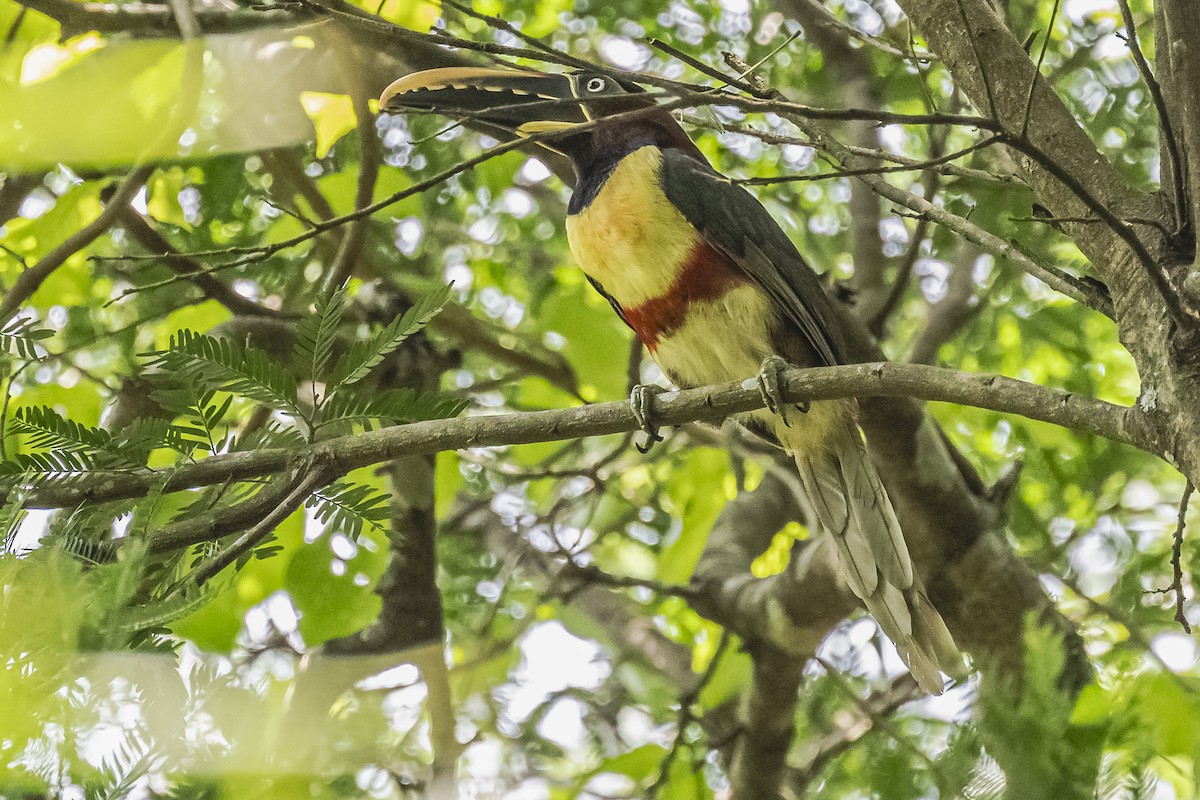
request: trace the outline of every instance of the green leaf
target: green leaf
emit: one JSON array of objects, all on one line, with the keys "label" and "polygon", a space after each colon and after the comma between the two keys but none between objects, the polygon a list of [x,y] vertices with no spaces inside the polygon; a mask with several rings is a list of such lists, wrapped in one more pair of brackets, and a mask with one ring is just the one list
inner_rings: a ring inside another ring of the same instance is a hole
[{"label": "green leaf", "polygon": [[4,504],[0,509],[0,556],[12,554],[16,536],[25,517],[24,500],[24,493],[20,491],[10,491]]},{"label": "green leaf", "polygon": [[411,389],[391,389],[365,395],[346,393],[335,395],[321,410],[321,420],[318,427],[332,425],[336,423],[362,425],[368,428],[379,422],[393,424],[456,417],[467,405],[467,401],[434,393],[421,393]]},{"label": "green leaf", "polygon": [[258,348],[181,329],[172,337],[168,349],[147,354],[152,357],[151,366],[173,373],[179,379],[193,382],[206,392],[227,391],[298,417],[304,416],[297,402],[297,381],[286,369],[271,360],[267,354]]},{"label": "green leaf", "polygon": [[656,773],[667,754],[667,749],[657,744],[647,744],[604,760],[594,769],[582,775],[576,782],[576,791],[582,791],[593,777],[605,774],[616,774],[628,777],[640,787],[644,787]]},{"label": "green leaf", "polygon": [[701,691],[697,700],[699,706],[706,711],[714,709],[734,697],[751,683],[753,665],[749,655],[738,647],[727,647],[711,677]]},{"label": "green leaf", "polygon": [[10,485],[14,483],[33,485],[48,482],[63,482],[74,481],[96,472],[93,468],[93,462],[86,453],[62,450],[39,453],[18,454],[8,461],[0,462],[0,477],[8,478],[2,482]]},{"label": "green leaf", "polygon": [[344,534],[355,540],[361,535],[364,525],[368,524],[379,529],[390,514],[389,496],[369,486],[342,481],[338,481],[313,493],[306,503],[306,507],[316,509],[315,518],[328,530]]},{"label": "green leaf", "polygon": [[405,339],[425,326],[444,306],[449,299],[453,284],[449,284],[422,297],[404,314],[366,341],[354,344],[326,382],[329,394],[342,387],[356,383],[363,378],[389,354],[395,350]]},{"label": "green leaf", "polygon": [[671,511],[682,519],[682,527],[677,537],[664,548],[659,556],[658,579],[674,583],[682,583],[688,580],[703,549],[713,524],[727,499],[723,490],[725,478],[729,473],[728,455],[723,451],[697,448],[687,454],[683,463],[675,469],[667,494],[671,501]]},{"label": "green leaf", "polygon": [[685,758],[676,758],[670,768],[668,781],[666,785],[658,795],[659,800],[708,800],[713,797],[713,793],[704,776],[703,770],[692,763],[691,759]]},{"label": "green leaf", "polygon": [[103,448],[109,443],[111,437],[106,431],[86,426],[72,420],[66,419],[47,406],[18,408],[10,425],[11,432],[28,436],[27,445],[37,449],[52,449],[69,452],[90,451]]},{"label": "green leaf", "polygon": [[355,128],[357,120],[351,99],[348,95],[309,91],[300,92],[301,105],[313,124],[316,137],[316,155],[318,159],[324,158],[335,143],[343,136]]},{"label": "green leaf", "polygon": [[343,287],[327,298],[319,300],[313,313],[304,316],[297,328],[295,349],[297,362],[310,365],[308,374],[315,379],[324,376],[344,319],[347,290]]},{"label": "green leaf", "polygon": [[30,360],[35,360],[43,357],[38,351],[36,343],[54,335],[54,331],[48,329],[35,327],[36,321],[30,318],[18,317],[7,324],[0,332],[0,350],[11,353],[15,352],[18,356]]},{"label": "green leaf", "polygon": [[212,600],[219,590],[209,584],[198,589],[194,588],[185,593],[181,592],[163,600],[149,603],[129,609],[116,615],[110,624],[115,630],[129,632],[164,627],[175,621],[195,612]]}]

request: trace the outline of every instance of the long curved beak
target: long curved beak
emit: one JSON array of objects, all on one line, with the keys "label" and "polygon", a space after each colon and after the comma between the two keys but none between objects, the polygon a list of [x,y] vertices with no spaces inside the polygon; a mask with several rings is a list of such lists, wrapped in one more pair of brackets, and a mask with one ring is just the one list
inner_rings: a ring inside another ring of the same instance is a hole
[{"label": "long curved beak", "polygon": [[588,117],[580,103],[571,101],[577,99],[569,76],[480,68],[438,68],[410,74],[390,84],[380,98],[381,112],[392,113],[413,110],[424,110],[486,123],[520,134],[562,129],[587,121]]}]

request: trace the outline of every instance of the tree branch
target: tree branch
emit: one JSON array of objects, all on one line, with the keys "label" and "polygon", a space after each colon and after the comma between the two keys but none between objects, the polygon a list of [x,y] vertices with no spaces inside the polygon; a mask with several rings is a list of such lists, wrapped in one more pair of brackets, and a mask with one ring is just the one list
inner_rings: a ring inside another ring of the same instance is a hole
[{"label": "tree branch", "polygon": [[[1175,211],[1175,231],[1180,231],[1189,219],[1188,199],[1185,187],[1183,165],[1179,146],[1161,86],[1156,78],[1141,49],[1133,15],[1127,0],[1118,0],[1126,31],[1126,37],[1131,55],[1147,87],[1158,115],[1163,147],[1167,163],[1166,179],[1170,181]],[[1168,48],[1170,43],[1164,43]]]},{"label": "tree branch", "polygon": [[[321,442],[302,452],[274,449],[218,455],[193,464],[141,473],[105,472],[94,479],[70,485],[41,484],[30,492],[27,508],[51,508],[143,496],[155,485],[168,492],[273,474],[287,470],[292,459],[303,456],[329,464],[330,480],[351,470],[404,456],[467,448],[515,445],[635,431],[641,427],[627,402],[610,402],[560,410],[490,415],[413,423]],[[971,406],[1018,415],[1097,435],[1162,455],[1154,433],[1139,409],[996,375],[979,374],[920,365],[883,362],[785,371],[780,384],[787,401],[825,400],[849,397],[906,397]],[[653,417],[658,424],[671,426],[698,421],[718,422],[729,416],[765,407],[754,379],[666,393],[653,397]],[[179,545],[212,537],[205,534]]]},{"label": "tree branch", "polygon": [[153,226],[151,221],[127,205],[121,211],[117,222],[139,245],[152,253],[161,256],[164,263],[178,274],[184,275],[201,290],[204,296],[223,305],[235,315],[259,316],[280,316],[279,312],[261,305],[235,291],[217,278],[203,271],[203,265],[180,252]]},{"label": "tree branch", "polygon": [[[116,3],[94,2],[75,2],[71,0],[17,0],[21,5],[45,15],[61,24],[64,37],[93,30],[101,33],[170,36],[181,34],[180,24],[172,5],[140,2]],[[192,18],[203,33],[225,33],[301,21],[293,9],[257,9],[251,12],[234,12],[216,5],[203,5],[192,9]]]},{"label": "tree branch", "polygon": [[[858,176],[880,195],[910,209],[923,218],[927,218],[957,233],[964,238],[1008,260],[1061,293],[1107,316],[1113,317],[1111,301],[1086,282],[1049,265],[1041,263],[1025,252],[1016,244],[1005,241],[965,218],[950,212],[926,199],[893,185],[879,175],[868,171]],[[859,159],[826,130],[808,120],[792,119],[809,136],[813,144],[830,154],[843,165],[855,166]]]},{"label": "tree branch", "polygon": [[1186,521],[1185,521],[1190,498],[1195,488],[1191,480],[1187,480],[1180,503],[1176,528],[1173,539],[1172,558],[1173,578],[1172,587],[1174,591],[1176,608],[1175,618],[1181,625],[1186,633],[1191,634],[1191,628],[1184,609],[1185,600],[1182,582],[1183,578],[1181,562],[1181,554]]},{"label": "tree branch", "polygon": [[151,164],[135,168],[124,180],[99,215],[89,223],[74,233],[30,267],[21,273],[0,303],[0,325],[6,324],[52,273],[61,266],[73,255],[89,245],[113,226],[152,173],[155,167]]}]

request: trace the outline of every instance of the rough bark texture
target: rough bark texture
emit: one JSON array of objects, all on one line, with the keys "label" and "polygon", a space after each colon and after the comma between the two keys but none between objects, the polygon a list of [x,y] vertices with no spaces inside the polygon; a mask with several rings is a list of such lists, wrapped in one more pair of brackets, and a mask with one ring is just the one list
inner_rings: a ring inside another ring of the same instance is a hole
[{"label": "rough bark texture", "polygon": [[[1053,169],[1021,152],[1013,153],[1038,201],[1058,217],[1090,217],[1093,211],[1060,179],[1064,174],[1074,179],[1085,192],[1121,218],[1154,218],[1170,228],[1173,215],[1162,196],[1139,193],[1116,172],[1036,69],[1016,38],[985,0],[901,0],[900,4],[952,72],[956,83],[983,114],[993,115],[1013,133],[1024,132],[1028,140],[1057,166]],[[1194,330],[1176,330],[1148,273],[1149,268],[1167,272],[1178,285],[1183,283],[1194,259],[1192,235],[1187,231],[1170,240],[1148,228],[1137,231],[1154,264],[1145,266],[1109,226],[1069,224],[1065,227],[1112,293],[1121,340],[1134,358],[1143,381],[1141,406],[1155,417],[1158,435],[1167,458],[1194,481],[1200,473],[1200,386]],[[1163,25],[1169,41],[1159,43],[1160,72],[1165,52],[1174,71],[1164,81],[1164,91],[1183,129],[1184,150],[1195,152],[1198,107],[1195,99],[1200,60],[1193,50],[1197,26],[1196,4],[1183,1],[1163,5]],[[1194,197],[1193,179],[1186,176],[1189,196]]]}]

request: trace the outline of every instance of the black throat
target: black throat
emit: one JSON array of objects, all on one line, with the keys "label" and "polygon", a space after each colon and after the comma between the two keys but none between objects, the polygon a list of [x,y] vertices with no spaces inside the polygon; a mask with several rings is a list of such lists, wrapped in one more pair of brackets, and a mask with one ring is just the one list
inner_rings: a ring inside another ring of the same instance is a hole
[{"label": "black throat", "polygon": [[584,135],[565,140],[560,147],[573,159],[577,180],[568,208],[568,215],[574,215],[583,211],[593,202],[616,167],[625,157],[646,146],[654,146],[663,149],[678,149],[707,165],[706,159],[670,117],[666,116],[667,126],[651,120],[632,124],[604,126]]}]

